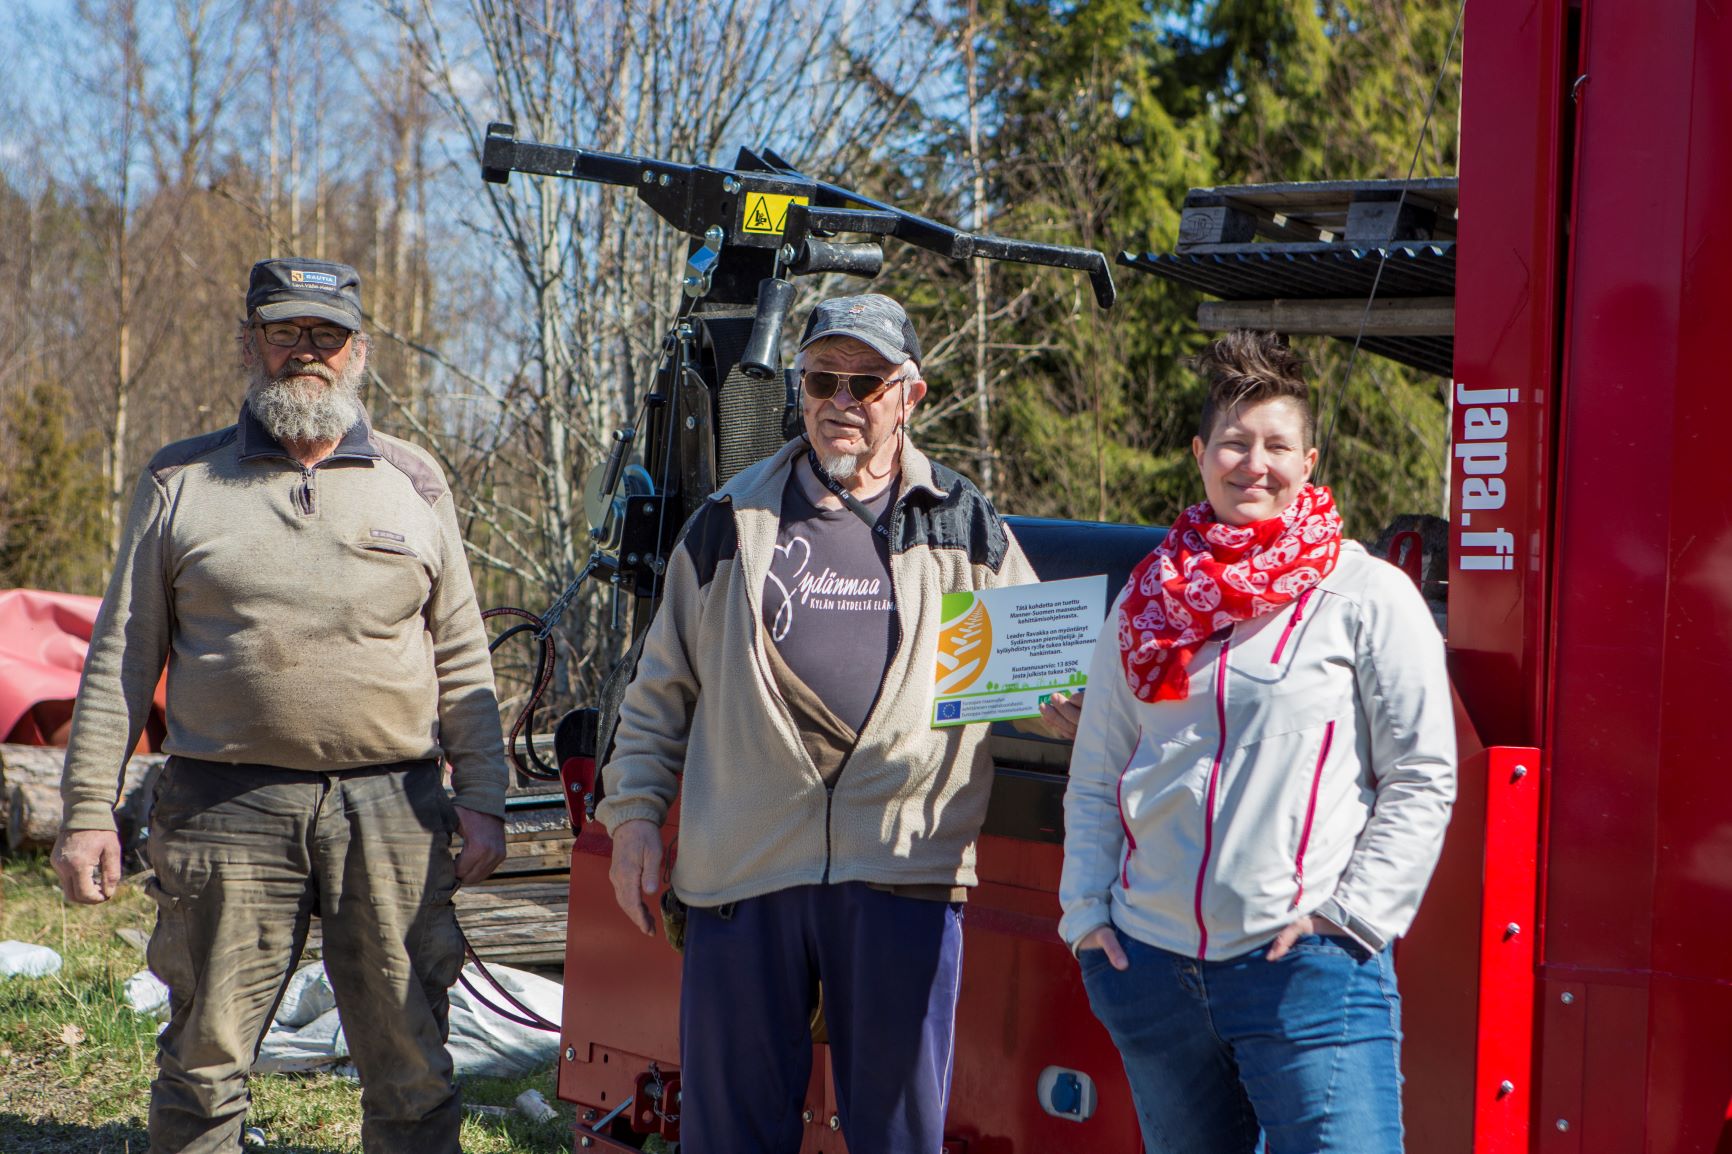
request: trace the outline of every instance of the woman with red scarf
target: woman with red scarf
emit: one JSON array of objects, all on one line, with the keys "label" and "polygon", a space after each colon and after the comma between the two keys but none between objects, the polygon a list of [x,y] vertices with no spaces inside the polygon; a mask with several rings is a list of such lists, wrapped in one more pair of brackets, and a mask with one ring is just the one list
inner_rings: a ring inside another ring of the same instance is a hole
[{"label": "woman with red scarf", "polygon": [[1124,1058],[1148,1152],[1177,1154],[1394,1154],[1402,1149],[1399,1002],[1389,944],[1409,927],[1437,859],[1454,792],[1454,723],[1441,639],[1427,607],[1408,577],[1344,537],[1331,492],[1309,481],[1318,456],[1301,363],[1273,334],[1233,333],[1215,343],[1199,362],[1210,386],[1194,451],[1207,499],[1181,513],[1161,545],[1134,570],[1097,642],[1067,786],[1061,934],[1076,952],[1093,1008]]}]

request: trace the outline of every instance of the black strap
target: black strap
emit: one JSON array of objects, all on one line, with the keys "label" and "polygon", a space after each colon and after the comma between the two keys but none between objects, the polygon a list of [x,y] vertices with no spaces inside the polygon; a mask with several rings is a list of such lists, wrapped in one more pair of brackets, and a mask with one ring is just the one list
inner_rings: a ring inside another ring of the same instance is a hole
[{"label": "black strap", "polygon": [[808,448],[808,462],[814,474],[828,490],[842,500],[845,506],[864,522],[872,531],[888,542],[890,538],[889,529],[864,503],[850,493],[823,468],[814,449]]}]

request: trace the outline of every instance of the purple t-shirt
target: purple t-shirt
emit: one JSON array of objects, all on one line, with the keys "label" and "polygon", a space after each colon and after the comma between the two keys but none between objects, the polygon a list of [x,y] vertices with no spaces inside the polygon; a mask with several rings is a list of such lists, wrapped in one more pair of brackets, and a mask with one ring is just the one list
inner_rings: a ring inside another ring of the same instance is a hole
[{"label": "purple t-shirt", "polygon": [[[858,732],[878,695],[884,670],[892,657],[897,633],[887,543],[854,512],[840,505],[825,507],[821,501],[834,499],[804,460],[797,460],[784,492],[777,542],[763,588],[762,613],[769,638],[786,664],[838,718]],[[885,517],[897,487],[894,483],[863,503],[875,517]]]}]

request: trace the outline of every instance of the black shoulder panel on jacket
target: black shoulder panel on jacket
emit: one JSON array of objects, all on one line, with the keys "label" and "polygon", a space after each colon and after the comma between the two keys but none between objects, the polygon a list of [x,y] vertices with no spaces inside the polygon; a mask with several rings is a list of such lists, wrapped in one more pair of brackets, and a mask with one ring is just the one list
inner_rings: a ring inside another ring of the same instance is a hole
[{"label": "black shoulder panel on jacket", "polygon": [[737,529],[730,502],[707,500],[682,528],[680,540],[690,555],[697,573],[700,587],[707,586],[712,580],[719,564],[734,557],[737,550]]},{"label": "black shoulder panel on jacket", "polygon": [[924,491],[913,493],[903,502],[899,530],[892,548],[897,554],[919,547],[966,550],[971,564],[985,566],[998,573],[1008,550],[1009,540],[1002,521],[991,504],[966,477],[936,462],[931,462],[934,486],[945,490],[945,497],[938,501]]},{"label": "black shoulder panel on jacket", "polygon": [[148,468],[159,483],[165,483],[176,471],[203,456],[235,440],[238,435],[238,426],[232,425],[221,429],[173,443],[160,449],[150,460]]}]

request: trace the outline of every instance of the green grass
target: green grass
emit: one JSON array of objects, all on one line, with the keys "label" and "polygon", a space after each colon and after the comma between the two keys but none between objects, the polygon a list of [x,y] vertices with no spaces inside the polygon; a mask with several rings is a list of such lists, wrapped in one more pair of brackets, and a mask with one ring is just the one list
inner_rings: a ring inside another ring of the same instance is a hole
[{"label": "green grass", "polygon": [[[0,1150],[10,1154],[142,1154],[147,1148],[145,1125],[158,1019],[132,1012],[122,992],[126,979],[145,966],[142,953],[115,933],[126,926],[148,931],[154,923],[154,906],[136,885],[124,885],[114,899],[98,907],[72,907],[63,902],[47,859],[37,856],[0,861],[0,938],[49,945],[63,956],[62,970],[53,977],[0,979]],[[281,1154],[359,1154],[359,1086],[331,1075],[268,1075],[251,1078],[252,1106],[247,1123],[265,1131],[269,1150]],[[572,1106],[555,1100],[554,1072],[552,1068],[520,1079],[468,1079],[461,1084],[465,1103],[507,1105],[523,1090],[534,1086],[560,1113],[560,1118],[541,1125],[522,1117],[466,1116],[460,1143],[466,1154],[544,1154],[571,1149]]]}]

